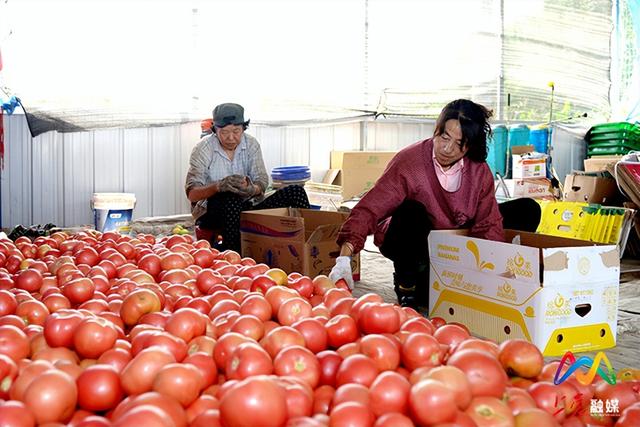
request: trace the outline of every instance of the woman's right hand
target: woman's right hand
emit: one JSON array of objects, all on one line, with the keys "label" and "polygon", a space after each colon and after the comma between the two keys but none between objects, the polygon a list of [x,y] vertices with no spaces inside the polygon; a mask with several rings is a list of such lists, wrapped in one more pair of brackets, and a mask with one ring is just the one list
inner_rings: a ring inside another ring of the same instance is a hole
[{"label": "woman's right hand", "polygon": [[240,189],[246,186],[246,180],[244,176],[236,174],[225,177],[220,181],[218,187],[218,192],[232,192],[237,194],[242,193]]}]

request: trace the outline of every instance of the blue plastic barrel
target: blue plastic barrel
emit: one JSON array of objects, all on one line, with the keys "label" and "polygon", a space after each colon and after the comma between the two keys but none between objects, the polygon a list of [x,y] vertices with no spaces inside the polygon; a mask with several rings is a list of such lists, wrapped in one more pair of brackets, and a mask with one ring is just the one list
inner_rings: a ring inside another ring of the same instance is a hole
[{"label": "blue plastic barrel", "polygon": [[529,136],[529,145],[533,145],[536,152],[544,153],[548,153],[548,146],[547,146],[549,134],[549,129],[546,127],[538,129],[531,129]]},{"label": "blue plastic barrel", "polygon": [[509,136],[508,140],[509,144],[509,147],[525,145],[529,145],[529,138],[530,130],[528,126],[524,124],[516,125],[510,127],[509,132]]},{"label": "blue plastic barrel", "polygon": [[504,125],[498,125],[493,128],[493,136],[488,142],[488,149],[487,162],[494,177],[497,171],[500,175],[504,177],[506,168],[506,155],[508,138],[507,129]]}]

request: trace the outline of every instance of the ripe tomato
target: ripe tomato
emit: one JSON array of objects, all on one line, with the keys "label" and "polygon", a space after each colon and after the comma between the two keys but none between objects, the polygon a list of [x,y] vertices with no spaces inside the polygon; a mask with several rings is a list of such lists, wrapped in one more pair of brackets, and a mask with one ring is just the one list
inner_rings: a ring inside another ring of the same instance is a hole
[{"label": "ripe tomato", "polygon": [[348,383],[360,383],[368,388],[380,372],[374,361],[370,358],[361,354],[355,354],[345,358],[338,369],[336,376],[336,385],[339,386]]},{"label": "ripe tomato", "polygon": [[278,309],[277,314],[277,318],[279,323],[284,326],[290,326],[302,319],[309,318],[312,314],[312,307],[305,299],[298,297],[294,297],[283,302]]},{"label": "ripe tomato", "polygon": [[394,333],[398,331],[400,326],[400,318],[398,313],[392,304],[384,303],[366,303],[361,307],[357,316],[359,329],[366,334]]},{"label": "ripe tomato", "polygon": [[170,363],[175,363],[174,356],[165,350],[152,347],[143,350],[130,361],[121,372],[121,384],[126,394],[131,395],[144,393],[152,389],[155,377],[162,367]]},{"label": "ripe tomato", "polygon": [[355,402],[344,402],[331,409],[329,425],[334,426],[371,426],[373,423],[375,418],[371,410],[366,406],[361,403]]},{"label": "ripe tomato", "polygon": [[18,367],[15,361],[8,356],[4,354],[0,354],[0,399],[6,400],[9,399],[9,391],[15,380],[18,374]]},{"label": "ripe tomato", "polygon": [[184,364],[190,364],[197,368],[201,374],[203,383],[202,390],[216,383],[218,376],[218,371],[213,357],[209,354],[201,352],[190,353],[183,361]]},{"label": "ripe tomato", "polygon": [[246,342],[253,342],[249,338],[235,332],[228,332],[220,337],[216,344],[213,354],[216,366],[222,369],[226,366],[227,360],[239,345]]},{"label": "ripe tomato", "polygon": [[453,392],[440,382],[435,380],[425,379],[413,385],[410,390],[409,401],[410,411],[413,417],[418,423],[427,425],[450,422],[453,421],[456,415],[457,409]]},{"label": "ripe tomato", "polygon": [[220,416],[225,427],[255,426],[270,427],[279,427],[285,424],[287,413],[285,389],[269,377],[261,376],[248,378],[236,384],[224,394],[220,401]]},{"label": "ripe tomato", "polygon": [[240,306],[240,314],[250,314],[255,316],[264,322],[272,318],[272,309],[271,305],[262,295],[256,294],[250,294],[243,300]]},{"label": "ripe tomato", "polygon": [[490,396],[502,398],[508,382],[508,378],[504,370],[498,360],[489,354],[477,350],[467,349],[469,350],[456,351],[449,359],[447,364],[458,368],[464,372],[469,380],[473,397],[484,396]]},{"label": "ripe tomato", "polygon": [[96,359],[106,351],[113,347],[118,337],[118,331],[112,322],[100,317],[89,317],[82,320],[76,327],[73,341],[76,352],[82,357],[87,358]]},{"label": "ripe tomato", "polygon": [[540,373],[544,365],[544,360],[542,354],[535,345],[525,340],[519,339],[511,339],[503,342],[499,347],[499,354],[498,358],[502,365],[508,374],[518,376],[525,378],[536,378]]},{"label": "ripe tomato", "polygon": [[345,344],[355,341],[359,337],[356,321],[351,316],[345,315],[338,315],[331,318],[325,325],[328,335],[329,347],[338,348]]},{"label": "ripe tomato", "polygon": [[393,412],[406,413],[408,409],[409,396],[411,385],[407,379],[397,372],[387,371],[378,375],[371,385],[369,389],[371,408],[376,418],[384,414]]},{"label": "ripe tomato", "polygon": [[70,376],[58,370],[52,369],[44,372],[36,377],[29,385],[24,392],[24,402],[26,406],[34,415],[38,424],[43,424],[49,422],[64,422],[68,420],[74,412],[77,402],[77,389],[76,384]]},{"label": "ripe tomato", "polygon": [[448,345],[452,348],[454,348],[460,343],[471,337],[468,331],[460,326],[455,324],[447,324],[438,328],[434,333],[434,337],[442,344]]},{"label": "ripe tomato", "polygon": [[186,408],[197,399],[204,384],[204,380],[199,369],[192,365],[179,363],[171,363],[162,367],[158,372],[153,382],[153,390],[163,395],[172,397]]},{"label": "ripe tomato", "polygon": [[372,334],[361,337],[360,344],[360,351],[366,356],[372,359],[376,365],[379,371],[394,370],[399,366],[400,360],[400,352],[397,344],[386,336],[379,334]]},{"label": "ripe tomato", "polygon": [[227,360],[225,368],[225,372],[227,379],[235,380],[242,380],[250,376],[263,375],[270,375],[274,370],[274,364],[268,353],[260,346],[256,343],[252,342],[246,342],[238,345]]},{"label": "ripe tomato", "polygon": [[36,423],[35,417],[22,401],[10,400],[3,402],[0,406],[0,425],[6,426],[25,427],[35,427]]},{"label": "ripe tomato", "polygon": [[0,354],[6,355],[17,363],[22,359],[28,357],[30,350],[29,340],[26,334],[15,326],[11,325],[2,325],[0,328]]},{"label": "ripe tomato", "polygon": [[230,329],[233,332],[237,332],[254,340],[259,341],[263,337],[264,333],[264,325],[262,321],[255,316],[251,315],[241,315],[235,319]]},{"label": "ripe tomato", "polygon": [[303,335],[306,345],[306,347],[314,353],[318,353],[328,348],[328,334],[323,324],[318,320],[314,318],[306,318],[298,321],[291,326]]},{"label": "ripe tomato", "polygon": [[305,341],[303,335],[295,329],[289,326],[280,326],[275,328],[266,334],[262,344],[265,349],[273,359],[282,350],[287,347],[294,346],[305,346]]},{"label": "ripe tomato", "polygon": [[472,397],[470,385],[469,381],[464,373],[459,369],[453,366],[438,366],[440,367],[431,368],[421,376],[420,380],[425,379],[431,379],[439,381],[452,391],[457,405],[460,410],[465,410],[471,401]]},{"label": "ripe tomato", "polygon": [[70,301],[72,305],[78,305],[93,298],[96,286],[90,278],[85,277],[81,277],[69,281],[61,287],[62,294]]},{"label": "ripe tomato", "polygon": [[113,366],[98,364],[87,368],[80,374],[76,381],[78,392],[78,406],[89,411],[105,411],[114,408],[123,399],[123,391],[120,382],[118,372]]},{"label": "ripe tomato", "polygon": [[69,311],[54,313],[50,314],[46,319],[44,325],[43,334],[47,344],[51,347],[62,347],[73,348],[73,342],[75,331],[84,318],[79,312],[69,310]]},{"label": "ripe tomato", "polygon": [[23,289],[29,292],[35,292],[39,290],[43,282],[43,278],[41,273],[37,270],[29,268],[18,273],[15,278],[15,287],[19,289]]},{"label": "ripe tomato", "polygon": [[281,376],[286,375],[302,379],[313,389],[318,385],[320,376],[320,364],[317,358],[311,351],[304,347],[298,346],[291,346],[285,348],[277,354],[273,361],[275,374]]},{"label": "ripe tomato", "polygon": [[173,313],[169,318],[165,326],[165,330],[177,337],[181,338],[186,342],[187,342],[196,337],[205,334],[207,326],[207,317],[195,309],[189,308],[181,308]]},{"label": "ripe tomato", "polygon": [[437,340],[431,335],[421,332],[415,332],[408,336],[402,345],[402,362],[405,367],[410,370],[425,366],[429,366],[433,367],[441,364],[440,350],[440,346]]},{"label": "ripe tomato", "polygon": [[7,290],[3,289],[0,292],[0,317],[7,315],[14,314],[17,306],[17,302],[15,296]]},{"label": "ripe tomato", "polygon": [[[495,397],[483,396],[485,397],[474,397],[471,402],[465,413],[469,415],[475,423],[479,426],[506,427],[514,426],[515,421],[509,407],[501,400]],[[536,426],[541,424],[536,424]]]}]

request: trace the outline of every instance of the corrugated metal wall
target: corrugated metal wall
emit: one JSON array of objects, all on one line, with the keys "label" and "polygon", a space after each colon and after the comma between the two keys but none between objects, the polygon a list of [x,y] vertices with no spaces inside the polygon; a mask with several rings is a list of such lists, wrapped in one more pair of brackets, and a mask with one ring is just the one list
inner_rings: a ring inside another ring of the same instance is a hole
[{"label": "corrugated metal wall", "polygon": [[[137,202],[133,218],[189,213],[189,207],[183,189],[190,151],[198,140],[200,131],[198,123],[157,128],[135,129],[113,129],[61,134],[52,131],[31,139],[24,115],[17,114],[5,117],[5,166],[0,178],[1,227],[10,228],[18,224],[42,224],[50,222],[60,226],[70,226],[92,224],[94,219],[89,200],[94,192],[130,192],[136,195]],[[371,122],[350,121],[339,123],[298,126],[272,126],[252,125],[248,131],[261,142],[267,169],[284,165],[310,165],[313,180],[321,180],[329,166],[330,150],[396,150],[432,134],[432,125],[423,123]]]}]

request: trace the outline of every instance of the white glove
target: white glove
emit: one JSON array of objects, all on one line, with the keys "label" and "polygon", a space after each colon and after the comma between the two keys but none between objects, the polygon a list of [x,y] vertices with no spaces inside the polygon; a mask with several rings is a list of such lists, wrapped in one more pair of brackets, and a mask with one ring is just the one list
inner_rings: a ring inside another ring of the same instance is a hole
[{"label": "white glove", "polygon": [[336,264],[332,269],[328,277],[332,280],[334,284],[340,279],[344,279],[348,286],[350,290],[354,290],[354,283],[352,275],[351,262],[351,257],[347,256],[338,256],[336,259]]}]

